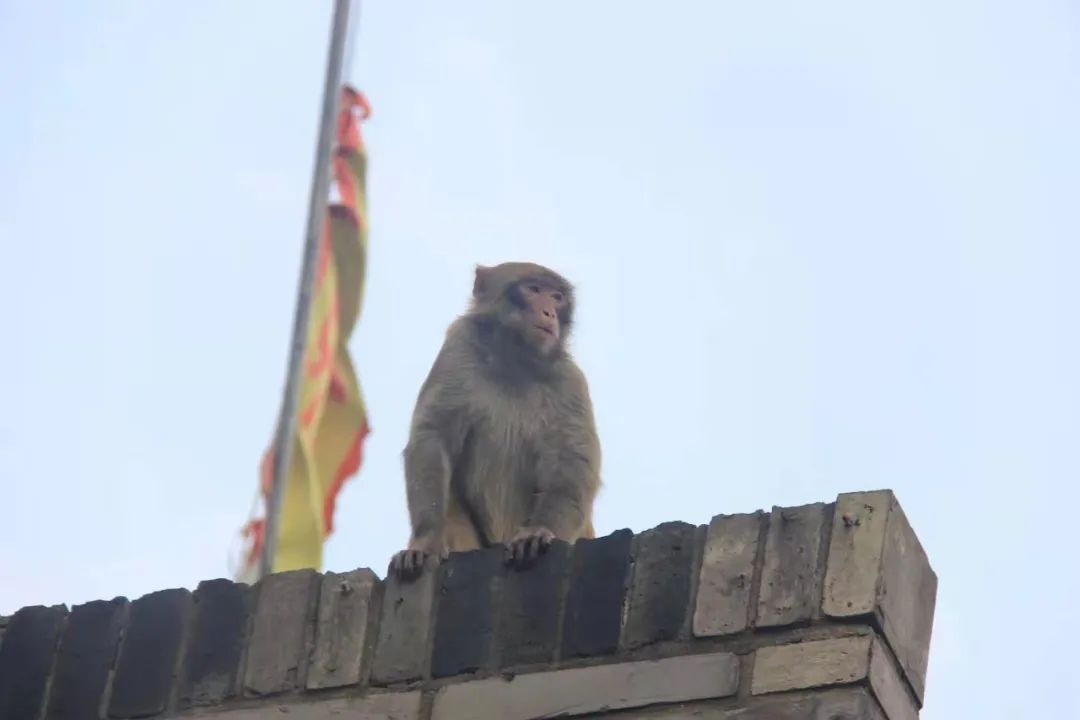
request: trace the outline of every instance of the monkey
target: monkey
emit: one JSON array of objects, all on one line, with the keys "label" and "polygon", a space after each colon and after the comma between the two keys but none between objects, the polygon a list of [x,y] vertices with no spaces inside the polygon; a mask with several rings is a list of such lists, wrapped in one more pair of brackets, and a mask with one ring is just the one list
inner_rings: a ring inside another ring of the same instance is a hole
[{"label": "monkey", "polygon": [[563,276],[543,266],[525,262],[509,262],[494,266],[476,266],[469,310],[450,324],[442,346],[418,394],[403,460],[411,533],[408,546],[392,558],[389,570],[405,580],[419,576],[428,557],[440,562],[451,553],[503,545],[506,563],[520,570],[531,566],[556,539],[568,542],[594,537],[593,505],[601,485],[601,452],[587,379],[566,348],[574,317],[574,288]]}]

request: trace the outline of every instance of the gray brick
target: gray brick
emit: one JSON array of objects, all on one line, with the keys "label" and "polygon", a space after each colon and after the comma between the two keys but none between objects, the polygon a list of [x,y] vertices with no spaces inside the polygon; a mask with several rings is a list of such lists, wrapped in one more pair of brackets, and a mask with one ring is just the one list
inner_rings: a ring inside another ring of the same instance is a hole
[{"label": "gray brick", "polygon": [[140,597],[131,604],[129,622],[123,636],[120,653],[112,683],[108,714],[114,718],[135,718],[155,715],[165,710],[172,692],[179,657],[190,615],[191,593],[183,588],[156,592]]},{"label": "gray brick", "polygon": [[709,526],[701,566],[693,624],[694,635],[701,637],[735,634],[748,628],[753,572],[759,545],[759,539],[763,513],[757,512],[752,514],[720,515],[713,518]]},{"label": "gray brick", "polygon": [[738,658],[731,653],[716,653],[517,675],[510,680],[498,677],[446,686],[439,691],[434,700],[432,720],[524,720],[543,717],[558,717],[667,703],[673,703],[735,695],[738,683]]},{"label": "gray brick", "polygon": [[420,678],[426,672],[428,656],[428,642],[433,622],[433,609],[434,591],[438,581],[438,564],[429,558],[419,578],[405,582],[393,575],[386,579],[378,637],[371,677],[371,684],[386,685]]},{"label": "gray brick", "polygon": [[839,496],[833,522],[822,609],[830,617],[851,618],[869,615],[875,618],[920,701],[923,696],[937,590],[937,579],[924,551],[893,494],[886,491],[844,494]]},{"label": "gray brick", "polygon": [[421,716],[421,692],[404,692],[374,693],[361,696],[352,696],[312,700],[308,699],[287,703],[262,703],[256,706],[218,712],[213,715],[214,720],[266,720],[271,717],[293,720],[419,720]]},{"label": "gray brick", "polygon": [[877,605],[886,526],[892,499],[891,491],[841,494],[837,500],[831,533],[823,599],[823,611],[831,617],[855,617],[874,612]]},{"label": "gray brick", "polygon": [[625,528],[600,538],[577,540],[573,549],[572,566],[563,619],[562,656],[566,658],[610,654],[617,650],[621,631],[634,534]]},{"label": "gray brick", "polygon": [[20,609],[11,618],[5,632],[4,643],[0,650],[0,719],[9,720],[33,719],[39,717],[45,696],[48,678],[67,611],[65,606],[33,606]]},{"label": "gray brick", "polygon": [[95,601],[75,606],[69,616],[53,675],[48,708],[46,715],[47,720],[97,720],[102,699],[127,614],[128,602],[123,597],[109,601]]},{"label": "gray brick", "polygon": [[315,646],[307,681],[308,689],[356,685],[362,681],[364,666],[370,662],[381,604],[383,586],[371,570],[365,568],[342,574],[325,573],[320,594]]},{"label": "gray brick", "polygon": [[562,541],[555,541],[533,566],[522,571],[508,566],[502,577],[501,617],[499,626],[501,655],[500,662],[502,667],[534,663],[550,662],[554,656],[558,632],[558,621],[569,565],[570,545]]},{"label": "gray brick", "polygon": [[657,642],[676,639],[683,626],[689,605],[692,580],[692,566],[697,528],[687,523],[670,522],[639,534],[626,621],[622,638],[623,648],[634,648]]},{"label": "gray brick", "polygon": [[453,553],[440,569],[435,631],[431,659],[431,677],[445,677],[488,668],[491,663],[494,640],[494,621],[498,605],[495,596],[495,579],[504,567],[505,549],[496,545],[486,549]]},{"label": "gray brick", "polygon": [[[887,720],[881,713],[874,699],[865,688],[846,688],[842,689],[815,692],[799,697],[770,697],[752,701],[744,708],[728,710],[716,720]],[[707,720],[708,716],[702,716],[701,720]]]},{"label": "gray brick", "polygon": [[833,639],[803,642],[762,648],[756,651],[751,688],[753,695],[858,682],[867,678],[869,671],[871,644],[873,640],[871,634]]},{"label": "gray brick", "polygon": [[894,498],[886,531],[880,601],[880,615],[885,638],[893,649],[906,676],[921,702],[924,695],[930,642],[936,602],[937,578],[920,543],[901,508]]},{"label": "gray brick", "polygon": [[822,502],[798,507],[786,508],[774,507],[771,516],[765,551],[756,622],[757,627],[783,626],[810,620],[816,611],[820,597],[820,580],[818,568],[821,551],[826,507]]},{"label": "gray brick", "polygon": [[186,651],[178,701],[179,708],[216,704],[236,696],[237,682],[251,608],[253,592],[250,586],[223,579],[200,582],[194,594],[194,617]]},{"label": "gray brick", "polygon": [[312,570],[298,570],[269,575],[258,582],[256,607],[248,647],[244,681],[245,692],[250,695],[267,695],[291,690],[302,686],[313,629],[313,622],[320,580],[319,575]]}]

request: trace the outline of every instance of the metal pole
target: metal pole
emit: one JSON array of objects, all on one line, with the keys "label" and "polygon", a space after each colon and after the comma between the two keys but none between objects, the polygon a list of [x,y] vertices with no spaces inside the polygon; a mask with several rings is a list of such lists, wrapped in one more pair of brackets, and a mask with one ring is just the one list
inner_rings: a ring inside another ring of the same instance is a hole
[{"label": "metal pole", "polygon": [[301,272],[284,395],[274,445],[273,483],[267,511],[265,543],[260,565],[260,578],[271,574],[277,547],[281,510],[286,481],[291,464],[293,443],[297,425],[297,408],[302,380],[302,367],[308,333],[311,301],[321,237],[328,203],[331,159],[343,74],[343,62],[348,36],[348,20],[350,0],[335,0],[313,179],[311,189]]}]

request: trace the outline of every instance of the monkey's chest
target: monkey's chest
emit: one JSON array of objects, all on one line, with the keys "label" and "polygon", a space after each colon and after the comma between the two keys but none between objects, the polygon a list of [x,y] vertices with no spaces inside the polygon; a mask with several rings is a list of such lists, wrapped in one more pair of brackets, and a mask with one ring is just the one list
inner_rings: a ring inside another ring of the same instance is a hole
[{"label": "monkey's chest", "polygon": [[510,539],[519,527],[527,521],[537,487],[537,429],[527,421],[504,416],[500,419],[488,417],[478,418],[471,428],[470,436],[457,473],[458,487],[482,533],[491,542],[502,542]]}]

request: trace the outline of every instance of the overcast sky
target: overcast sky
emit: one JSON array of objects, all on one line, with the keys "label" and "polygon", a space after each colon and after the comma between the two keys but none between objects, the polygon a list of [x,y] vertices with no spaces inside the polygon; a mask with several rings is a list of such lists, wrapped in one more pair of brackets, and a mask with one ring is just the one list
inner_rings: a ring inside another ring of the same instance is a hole
[{"label": "overcast sky", "polygon": [[[590,379],[605,455],[605,487],[597,508],[599,532],[831,499],[839,492],[893,487],[941,578],[924,719],[1065,717],[1076,708],[1064,689],[1075,680],[1076,522],[1080,409],[1077,270],[1080,256],[1080,12],[1068,0],[851,2],[366,3],[349,77],[369,95],[371,241],[368,295],[352,346],[373,422],[365,467],[341,497],[326,569],[383,568],[408,537],[400,457],[415,396],[449,322],[465,307],[473,264],[534,259],[566,273],[581,289],[575,353]],[[181,586],[228,574],[228,553],[247,514],[280,399],[312,162],[330,2],[0,2],[0,298],[6,318],[0,362],[0,614],[28,604],[73,603]]]}]

